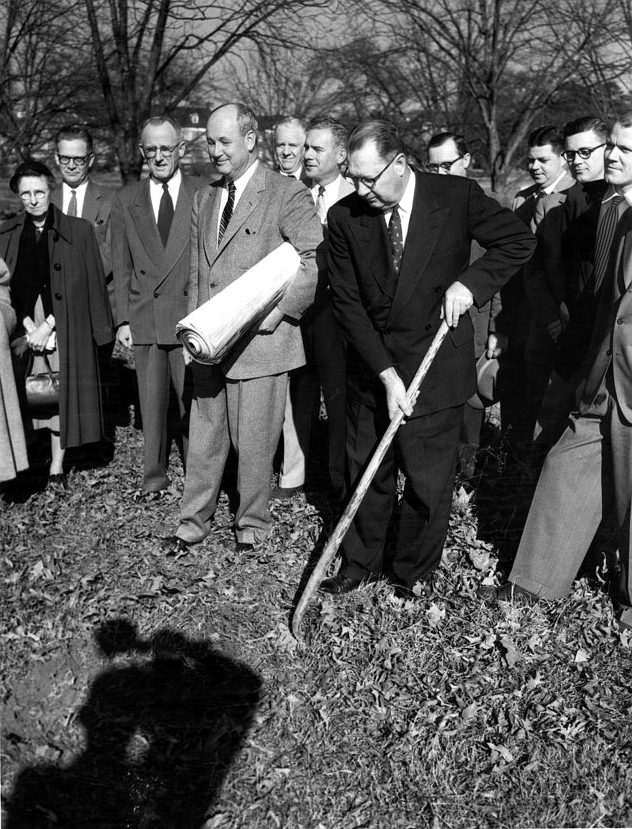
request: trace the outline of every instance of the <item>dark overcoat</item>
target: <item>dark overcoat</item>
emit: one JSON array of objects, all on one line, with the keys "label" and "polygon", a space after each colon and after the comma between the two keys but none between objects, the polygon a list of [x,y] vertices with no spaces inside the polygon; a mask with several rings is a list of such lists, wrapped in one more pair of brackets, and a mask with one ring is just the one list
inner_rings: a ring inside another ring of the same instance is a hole
[{"label": "dark overcoat", "polygon": [[[90,223],[82,219],[65,216],[58,208],[53,206],[53,222],[48,234],[50,281],[60,363],[60,437],[62,449],[100,440],[102,435],[101,401],[96,346],[107,344],[114,339],[113,324],[105,284],[102,262],[96,237]],[[10,271],[14,272],[18,254],[19,242],[26,214],[22,213],[0,225],[0,258],[4,259]]]}]

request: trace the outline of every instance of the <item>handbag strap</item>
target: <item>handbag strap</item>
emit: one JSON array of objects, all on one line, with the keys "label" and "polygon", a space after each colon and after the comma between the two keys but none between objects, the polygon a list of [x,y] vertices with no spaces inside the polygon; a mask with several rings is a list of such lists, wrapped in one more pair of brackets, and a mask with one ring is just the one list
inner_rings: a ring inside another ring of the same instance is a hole
[{"label": "handbag strap", "polygon": [[[30,350],[30,354],[26,372],[26,376],[32,375],[34,361],[36,354],[34,351]],[[45,353],[40,354],[42,355],[38,355],[43,357],[46,367],[47,371],[42,373],[46,373],[52,376],[54,373],[50,364],[48,357]]]}]

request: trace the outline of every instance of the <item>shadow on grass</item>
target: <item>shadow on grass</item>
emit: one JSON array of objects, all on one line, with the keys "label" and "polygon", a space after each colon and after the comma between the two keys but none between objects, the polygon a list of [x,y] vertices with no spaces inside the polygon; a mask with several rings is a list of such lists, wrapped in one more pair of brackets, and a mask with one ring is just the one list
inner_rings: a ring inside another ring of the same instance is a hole
[{"label": "shadow on grass", "polygon": [[6,829],[77,829],[115,827],[130,829],[156,829],[164,827],[199,829],[217,798],[228,770],[250,726],[259,701],[262,680],[243,665],[214,651],[207,642],[190,640],[180,633],[162,628],[147,641],[139,640],[134,626],[118,618],[102,625],[94,635],[100,649],[109,658],[125,653],[130,660],[107,669],[94,680],[87,699],[76,716],[85,730],[85,750],[68,766],[35,765],[22,771],[8,804]]}]

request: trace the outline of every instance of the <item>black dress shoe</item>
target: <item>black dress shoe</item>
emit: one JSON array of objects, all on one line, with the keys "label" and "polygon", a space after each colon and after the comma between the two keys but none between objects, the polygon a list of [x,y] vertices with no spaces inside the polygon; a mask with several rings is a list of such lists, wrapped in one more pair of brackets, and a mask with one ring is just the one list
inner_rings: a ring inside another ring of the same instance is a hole
[{"label": "black dress shoe", "polygon": [[235,548],[235,552],[239,554],[243,554],[247,555],[256,553],[256,548],[253,543],[245,542],[236,542]]},{"label": "black dress shoe", "polygon": [[380,574],[368,574],[366,577],[359,579],[350,578],[339,573],[336,576],[323,580],[319,586],[319,591],[331,594],[338,595],[344,594],[354,590],[366,583],[377,581]]},{"label": "black dress shoe", "polygon": [[539,597],[530,591],[511,582],[510,581],[498,588],[496,595],[497,602],[514,602],[519,601],[530,604],[539,601]]},{"label": "black dress shoe", "polygon": [[188,542],[181,538],[176,536],[169,537],[171,538],[166,539],[162,546],[164,551],[167,556],[175,556],[179,557],[188,553],[193,543]]},{"label": "black dress shoe", "polygon": [[304,489],[303,485],[292,487],[288,487],[274,486],[271,491],[270,498],[274,500],[290,500],[294,495],[302,493]]},{"label": "black dress shoe", "polygon": [[48,486],[52,486],[56,488],[60,487],[67,491],[68,485],[66,474],[62,472],[63,473],[56,473],[49,475],[48,480]]}]

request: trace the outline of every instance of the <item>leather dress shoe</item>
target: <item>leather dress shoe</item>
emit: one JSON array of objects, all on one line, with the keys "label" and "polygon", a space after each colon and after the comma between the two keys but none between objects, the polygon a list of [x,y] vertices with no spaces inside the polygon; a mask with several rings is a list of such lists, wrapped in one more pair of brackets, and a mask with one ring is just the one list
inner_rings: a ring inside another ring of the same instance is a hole
[{"label": "leather dress shoe", "polygon": [[179,557],[188,553],[192,545],[191,543],[177,536],[168,537],[163,545],[163,550],[167,556],[175,556]]},{"label": "leather dress shoe", "polygon": [[48,486],[52,486],[56,488],[60,487],[67,491],[68,485],[67,478],[64,472],[58,473],[50,474],[48,478]]},{"label": "leather dress shoe", "polygon": [[379,574],[368,574],[366,577],[358,579],[348,577],[339,573],[335,576],[323,580],[319,586],[319,591],[335,595],[341,595],[352,591],[365,584],[379,580]]},{"label": "leather dress shoe", "polygon": [[276,500],[289,500],[295,495],[303,492],[304,488],[303,485],[292,487],[288,487],[274,486],[271,491],[270,498]]},{"label": "leather dress shoe", "polygon": [[255,553],[256,549],[255,544],[248,542],[243,542],[237,541],[235,547],[235,552],[239,554],[250,555]]}]

